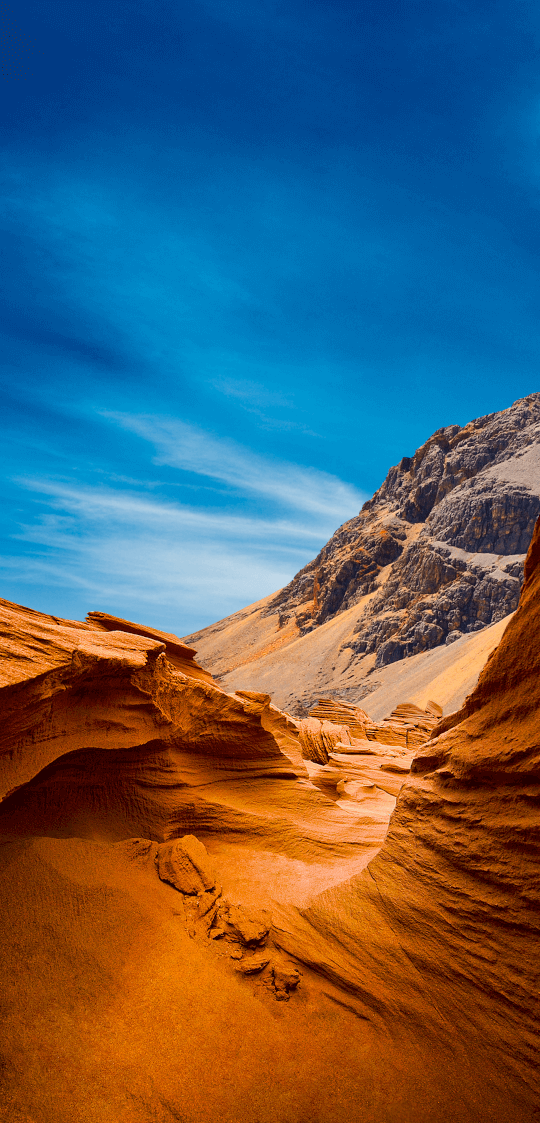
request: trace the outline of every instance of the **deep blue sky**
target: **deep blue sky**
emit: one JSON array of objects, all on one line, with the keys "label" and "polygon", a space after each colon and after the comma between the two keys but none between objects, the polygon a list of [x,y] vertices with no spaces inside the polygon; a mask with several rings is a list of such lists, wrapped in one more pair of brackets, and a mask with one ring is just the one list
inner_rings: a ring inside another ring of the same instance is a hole
[{"label": "deep blue sky", "polygon": [[186,634],[285,584],[382,481],[390,465],[414,451],[436,428],[497,410],[539,387],[539,283],[540,8],[524,0],[358,0],[347,2],[248,0],[23,2],[0,7],[4,33],[2,64],[2,447],[4,466],[1,566],[3,597],[78,619],[89,609],[105,610]]}]

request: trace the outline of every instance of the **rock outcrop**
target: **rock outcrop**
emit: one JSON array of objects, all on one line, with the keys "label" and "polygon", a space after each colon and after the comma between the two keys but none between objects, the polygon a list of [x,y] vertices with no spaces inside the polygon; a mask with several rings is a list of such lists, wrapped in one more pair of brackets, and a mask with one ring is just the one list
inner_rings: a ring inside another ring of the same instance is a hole
[{"label": "rock outcrop", "polygon": [[540,755],[537,732],[540,698],[540,519],[525,565],[525,580],[519,608],[461,711],[441,721],[432,740],[413,758],[411,773],[402,786],[383,849],[362,874],[322,895],[292,923],[285,921],[281,944],[329,978],[338,979],[361,1014],[387,1025],[408,1027],[410,1032],[452,1044],[456,1034],[475,1042],[478,1067],[484,1055],[498,1055],[502,1078],[521,1090],[531,1105],[517,1113],[520,1120],[537,1115],[540,1063],[539,968],[536,950],[540,929],[538,874],[540,863],[538,808],[540,801]]},{"label": "rock outcrop", "polygon": [[161,639],[59,620],[2,602],[5,660],[2,757],[5,777],[19,783],[0,803],[0,904],[2,955],[0,1117],[8,1123],[125,1123],[210,1123],[215,1117],[236,1123],[439,1123],[528,1123],[538,1115],[540,1065],[538,996],[540,759],[537,732],[540,700],[540,522],[528,555],[520,605],[461,712],[441,720],[435,703],[399,705],[386,721],[372,722],[360,708],[322,698],[317,715],[298,722],[275,709],[263,693],[227,694],[215,684],[173,668]]},{"label": "rock outcrop", "polygon": [[[270,711],[266,695],[231,697],[212,684],[173,670],[159,641],[130,632],[101,632],[3,604],[5,634],[15,653],[5,697],[4,766],[27,776],[41,753],[59,755],[0,803],[0,907],[2,946],[2,1055],[0,1115],[8,1123],[151,1123],[209,1123],[215,1117],[237,1123],[409,1123],[529,1122],[537,1114],[540,1069],[537,965],[540,767],[536,721],[540,704],[540,526],[529,553],[521,604],[462,712],[433,728],[437,707],[400,706],[386,722],[366,722],[358,708],[319,703],[319,716],[299,722]],[[287,760],[263,719],[287,742],[295,741],[298,754],[314,741],[325,750],[324,763],[307,760],[309,780]],[[80,727],[101,740],[101,749],[65,751]],[[435,735],[418,750],[405,743],[410,730]],[[127,746],[128,738],[151,731],[151,741]]]},{"label": "rock outcrop", "polygon": [[[4,658],[0,702],[3,720],[0,735],[0,833],[15,837],[38,834],[87,837],[112,841],[138,836],[162,843],[180,836],[256,839],[271,852],[292,856],[299,852],[331,862],[347,857],[356,860],[382,842],[387,824],[378,813],[370,818],[358,803],[355,817],[337,806],[338,801],[309,780],[296,721],[273,706],[267,693],[226,694],[194,660],[194,652],[172,636],[163,636],[129,622],[93,613],[86,624],[56,619],[4,601],[0,603],[0,624]],[[182,662],[187,674],[171,662],[171,655]]]},{"label": "rock outcrop", "polygon": [[[462,428],[454,424],[437,431],[412,457],[404,457],[357,516],[340,527],[319,554],[280,592],[187,639],[196,645],[201,659],[226,686],[260,685],[294,713],[306,713],[318,693],[328,693],[358,702],[370,688],[365,676],[398,661],[431,650],[500,621],[514,611],[519,600],[524,558],[540,508],[540,394],[532,394],[503,411],[477,419]],[[286,688],[285,676],[299,664],[312,665],[294,699]],[[325,642],[332,633],[332,646]]]}]

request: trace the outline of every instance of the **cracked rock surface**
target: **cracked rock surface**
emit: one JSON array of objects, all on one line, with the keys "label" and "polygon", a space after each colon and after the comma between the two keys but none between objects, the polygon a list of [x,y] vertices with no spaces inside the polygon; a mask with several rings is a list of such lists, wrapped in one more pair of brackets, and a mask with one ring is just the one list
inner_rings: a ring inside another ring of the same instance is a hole
[{"label": "cracked rock surface", "polygon": [[[464,426],[450,425],[435,432],[413,455],[402,458],[358,515],[340,527],[316,557],[276,594],[190,637],[202,662],[230,689],[233,683],[269,690],[277,704],[303,717],[320,692],[358,701],[371,689],[365,676],[407,658],[426,653],[499,622],[515,611],[519,600],[524,560],[540,508],[540,394],[535,393],[514,403],[511,408],[473,420]],[[293,687],[286,679],[299,665],[303,668]]]}]

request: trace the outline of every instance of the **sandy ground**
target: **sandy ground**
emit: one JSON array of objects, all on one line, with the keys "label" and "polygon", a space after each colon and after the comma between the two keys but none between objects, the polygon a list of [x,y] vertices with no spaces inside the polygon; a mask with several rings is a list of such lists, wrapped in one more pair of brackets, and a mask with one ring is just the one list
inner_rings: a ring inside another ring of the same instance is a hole
[{"label": "sandy ground", "polygon": [[428,700],[432,699],[442,706],[444,714],[448,714],[459,708],[475,686],[480,672],[489,656],[498,644],[512,616],[508,616],[490,627],[462,638],[447,646],[439,647],[373,672],[369,678],[381,683],[380,687],[365,697],[361,705],[372,718],[379,720],[388,715],[400,701],[410,701],[423,708]]},{"label": "sandy ground", "polygon": [[227,950],[203,937],[189,938],[182,924],[176,891],[144,871],[127,866],[120,848],[76,839],[40,839],[1,846],[3,939],[2,1037],[4,1054],[0,1116],[4,1123],[209,1123],[410,1123],[488,1123],[527,1120],[515,1098],[507,1099],[490,1061],[470,1063],[458,1038],[452,1051],[423,1039],[416,1026],[407,1034],[382,1031],[347,1009],[346,998],[304,965],[298,993],[280,1004],[261,982],[237,976]]}]

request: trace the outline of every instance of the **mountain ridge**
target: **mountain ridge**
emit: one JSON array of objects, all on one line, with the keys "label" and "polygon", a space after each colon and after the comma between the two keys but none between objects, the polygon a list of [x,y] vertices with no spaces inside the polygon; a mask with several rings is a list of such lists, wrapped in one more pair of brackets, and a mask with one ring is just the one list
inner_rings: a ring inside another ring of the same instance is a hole
[{"label": "mountain ridge", "polygon": [[[281,706],[301,715],[321,691],[359,700],[373,688],[368,678],[372,672],[498,623],[516,610],[521,587],[524,559],[540,509],[540,393],[532,393],[505,410],[479,417],[462,427],[454,424],[437,430],[411,457],[403,457],[356,516],[340,526],[318,555],[281,590],[186,638],[197,650],[200,661],[229,688],[235,683],[269,691]],[[286,686],[301,661],[299,642],[308,657],[314,646],[306,640],[316,632],[321,635],[320,661],[300,692]],[[330,656],[320,631],[342,618]]]}]

